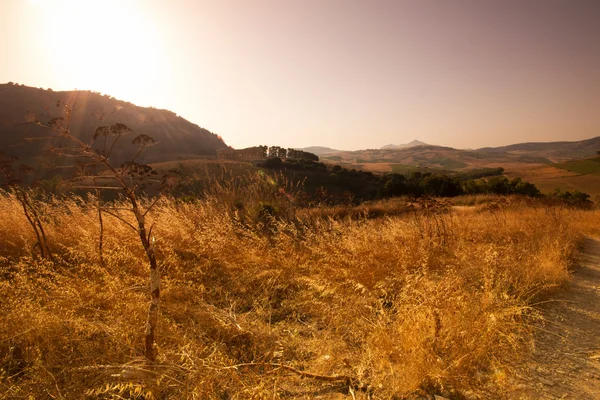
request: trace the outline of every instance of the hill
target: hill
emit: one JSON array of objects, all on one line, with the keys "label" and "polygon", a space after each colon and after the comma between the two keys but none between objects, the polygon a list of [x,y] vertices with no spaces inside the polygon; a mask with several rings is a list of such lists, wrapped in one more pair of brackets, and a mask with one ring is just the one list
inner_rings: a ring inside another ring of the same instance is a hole
[{"label": "hill", "polygon": [[434,168],[450,170],[503,166],[505,164],[521,163],[530,164],[551,164],[549,159],[529,154],[513,154],[504,152],[490,153],[458,149],[447,147],[426,145],[400,149],[376,149],[347,152],[340,152],[333,155],[324,155],[322,160],[346,164],[353,164],[355,168],[362,168],[384,172],[380,167],[384,164],[390,172],[394,170],[395,166],[407,166],[421,168]]},{"label": "hill", "polygon": [[550,193],[558,189],[572,191],[578,191],[590,194],[592,199],[597,199],[600,194],[600,157],[593,157],[589,158],[570,160],[565,162],[548,165],[522,164],[507,165],[505,175],[510,178],[514,178],[519,177],[526,181],[534,184],[544,193]]},{"label": "hill", "polygon": [[594,155],[600,148],[600,136],[579,141],[543,142],[532,142],[522,143],[499,147],[491,148],[482,148],[477,150],[477,152],[488,153],[500,153],[523,154],[536,155],[534,156],[548,158],[555,162],[559,162],[566,161],[570,159],[588,157]]},{"label": "hill", "polygon": [[478,168],[495,167],[509,165],[547,165],[555,163],[562,163],[595,155],[600,148],[600,136],[586,140],[569,142],[523,143],[494,148],[483,148],[475,150],[470,150],[431,145],[415,140],[407,144],[397,145],[390,144],[378,149],[370,149],[354,151],[323,152],[318,153],[324,161],[341,164],[353,168],[359,168],[382,172],[389,172],[414,168],[425,169],[431,168],[436,169],[456,170]]},{"label": "hill", "polygon": [[327,154],[331,154],[336,153],[341,151],[343,150],[338,150],[327,147],[319,146],[312,146],[303,148],[298,148],[295,150],[300,150],[308,152],[314,154],[318,156]]},{"label": "hill", "polygon": [[[134,131],[133,135],[145,134],[150,136],[161,145],[148,148],[143,154],[141,162],[156,162],[212,156],[216,155],[216,150],[227,146],[219,136],[190,122],[170,111],[151,108],[140,107],[133,104],[91,91],[55,91],[10,84],[0,84],[0,147],[5,152],[20,158],[36,157],[42,153],[45,141],[36,141],[32,143],[23,143],[26,138],[47,136],[47,130],[31,124],[26,124],[27,118],[34,116],[42,122],[47,122],[53,117],[61,117],[62,107],[57,107],[57,101],[74,107],[73,118],[70,128],[75,135],[87,142],[99,125],[110,125],[117,122],[125,124]],[[114,162],[121,162],[130,159],[136,150],[131,143],[131,139],[123,140],[114,156]],[[98,117],[104,114],[104,118],[101,122]]]},{"label": "hill", "polygon": [[417,140],[414,140],[408,143],[399,145],[389,144],[381,147],[381,149],[398,149],[415,147],[422,146],[429,146],[428,144]]},{"label": "hill", "polygon": [[600,157],[594,157],[590,158],[576,160],[572,160],[562,163],[556,164],[555,167],[558,168],[576,173],[581,175],[586,174],[593,174],[600,175]]}]

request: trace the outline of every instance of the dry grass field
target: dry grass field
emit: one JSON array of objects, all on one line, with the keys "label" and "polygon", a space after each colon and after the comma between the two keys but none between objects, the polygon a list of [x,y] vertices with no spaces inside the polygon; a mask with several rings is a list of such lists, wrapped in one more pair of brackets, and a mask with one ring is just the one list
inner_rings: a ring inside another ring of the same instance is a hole
[{"label": "dry grass field", "polygon": [[600,175],[593,173],[582,174],[559,168],[549,165],[510,165],[505,167],[505,175],[511,179],[517,177],[533,184],[543,193],[550,193],[557,189],[564,191],[578,191],[588,193],[593,200],[600,195]]},{"label": "dry grass field", "polygon": [[[501,393],[512,363],[532,350],[532,322],[537,316],[536,303],[551,295],[569,279],[568,269],[581,237],[599,226],[600,212],[573,210],[511,200],[453,212],[436,202],[396,216],[346,218],[325,209],[296,210],[291,197],[272,194],[266,188],[242,187],[235,190],[218,190],[205,200],[187,203],[165,198],[147,215],[154,225],[155,246],[163,273],[158,339],[158,363],[150,366],[142,359],[144,326],[148,304],[148,267],[138,237],[125,223],[105,214],[103,261],[98,252],[99,229],[97,211],[90,202],[79,199],[38,204],[54,262],[39,259],[34,236],[14,196],[0,195],[0,395],[7,399],[258,399],[311,398],[402,399],[426,393],[461,398],[466,393],[491,384]],[[378,204],[383,211],[395,208],[390,204]]]}]

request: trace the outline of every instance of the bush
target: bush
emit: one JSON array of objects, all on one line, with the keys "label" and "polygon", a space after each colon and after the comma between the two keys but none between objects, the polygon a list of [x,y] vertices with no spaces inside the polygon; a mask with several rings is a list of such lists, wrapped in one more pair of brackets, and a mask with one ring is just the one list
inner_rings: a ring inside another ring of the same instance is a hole
[{"label": "bush", "polygon": [[569,192],[571,191],[561,191],[560,189],[556,189],[553,193],[548,196],[549,200],[555,203],[563,204],[569,206],[578,208],[589,209],[593,207],[593,203],[590,199],[590,195],[589,194],[577,191]]},{"label": "bush", "polygon": [[281,158],[277,157],[271,157],[273,158],[269,158],[260,165],[264,167],[266,168],[277,169],[278,169],[282,167],[283,166],[283,162]]}]

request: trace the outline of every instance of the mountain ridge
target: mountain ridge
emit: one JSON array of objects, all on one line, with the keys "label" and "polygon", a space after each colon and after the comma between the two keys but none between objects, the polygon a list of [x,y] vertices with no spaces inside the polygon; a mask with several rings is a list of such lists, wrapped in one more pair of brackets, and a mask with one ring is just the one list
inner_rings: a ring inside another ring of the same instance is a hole
[{"label": "mountain ridge", "polygon": [[389,144],[381,147],[381,149],[399,149],[415,147],[422,146],[430,146],[430,145],[421,141],[415,139],[408,143],[397,145],[393,144]]}]

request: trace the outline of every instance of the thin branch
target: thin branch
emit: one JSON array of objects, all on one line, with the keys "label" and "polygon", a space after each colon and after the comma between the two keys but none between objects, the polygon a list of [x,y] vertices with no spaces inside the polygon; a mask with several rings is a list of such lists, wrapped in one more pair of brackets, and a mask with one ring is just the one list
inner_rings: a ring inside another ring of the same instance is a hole
[{"label": "thin branch", "polygon": [[38,140],[45,140],[54,139],[58,137],[59,136],[44,136],[42,137],[27,137],[23,138],[23,141],[26,142],[30,142]]},{"label": "thin branch", "polygon": [[115,214],[111,212],[106,209],[104,209],[104,212],[118,219],[129,226],[130,227],[135,231],[137,232],[138,230],[138,228],[137,228],[127,221],[117,214]]},{"label": "thin branch", "polygon": [[149,229],[149,231],[147,237],[147,242],[150,243],[151,243],[151,239],[152,231],[154,227],[155,224],[153,222]]},{"label": "thin branch", "polygon": [[16,196],[17,200],[21,203],[24,213],[28,221],[32,227],[35,233],[42,258],[46,258],[47,256],[45,252],[45,246],[43,245],[41,236],[36,223],[35,223],[28,210],[29,204],[27,201],[27,195],[25,191],[21,189],[17,189]]},{"label": "thin branch", "polygon": [[135,160],[142,152],[146,147],[147,146],[142,146],[134,156],[131,160],[132,163],[136,161]]},{"label": "thin branch", "polygon": [[102,213],[102,207],[101,202],[100,189],[96,189],[96,201],[97,209],[99,224],[99,245],[98,243],[99,256],[101,264],[104,265],[103,250],[103,245],[104,227]]},{"label": "thin branch", "polygon": [[146,210],[143,214],[144,218],[158,202],[162,197],[160,194]]},{"label": "thin branch", "polygon": [[108,159],[112,153],[112,151],[118,141],[122,135],[122,134],[119,133],[113,142],[108,152],[109,153],[106,153],[105,157]]}]

